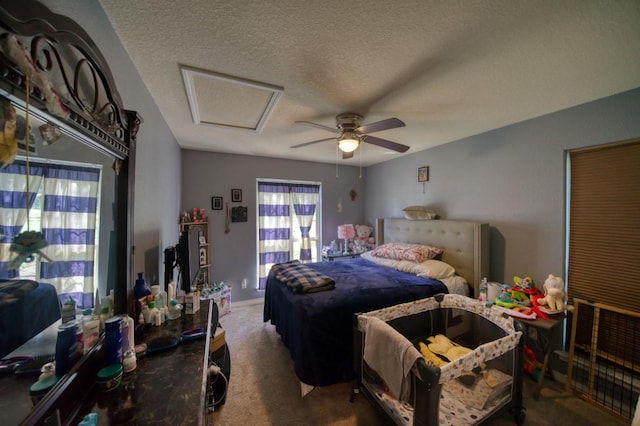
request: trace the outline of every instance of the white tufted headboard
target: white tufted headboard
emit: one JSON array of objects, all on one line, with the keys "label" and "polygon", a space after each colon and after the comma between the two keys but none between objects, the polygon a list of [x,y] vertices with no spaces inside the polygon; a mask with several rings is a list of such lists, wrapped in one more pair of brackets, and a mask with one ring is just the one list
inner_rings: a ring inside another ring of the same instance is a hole
[{"label": "white tufted headboard", "polygon": [[489,225],[466,221],[446,220],[410,220],[399,218],[377,219],[376,230],[376,241],[378,245],[391,242],[401,242],[432,245],[443,249],[442,260],[455,268],[457,274],[465,278],[473,288],[473,295],[477,297],[479,284],[483,277],[489,277]]}]

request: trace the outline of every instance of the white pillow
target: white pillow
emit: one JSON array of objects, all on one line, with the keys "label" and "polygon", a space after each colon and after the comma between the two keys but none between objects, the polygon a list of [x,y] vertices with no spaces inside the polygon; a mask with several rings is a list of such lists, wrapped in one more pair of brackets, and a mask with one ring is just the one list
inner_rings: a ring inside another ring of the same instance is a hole
[{"label": "white pillow", "polygon": [[404,215],[406,219],[411,220],[429,220],[436,219],[437,213],[425,206],[410,206],[403,209]]},{"label": "white pillow", "polygon": [[436,279],[442,279],[452,277],[455,273],[455,269],[450,265],[444,262],[432,259],[420,263],[404,260],[398,260],[376,257],[370,252],[361,253],[361,257],[379,264],[416,275]]},{"label": "white pillow", "polygon": [[432,278],[437,279],[449,278],[455,274],[455,269],[450,265],[442,261],[431,259],[426,261],[419,264],[420,271],[415,275],[428,277]]}]

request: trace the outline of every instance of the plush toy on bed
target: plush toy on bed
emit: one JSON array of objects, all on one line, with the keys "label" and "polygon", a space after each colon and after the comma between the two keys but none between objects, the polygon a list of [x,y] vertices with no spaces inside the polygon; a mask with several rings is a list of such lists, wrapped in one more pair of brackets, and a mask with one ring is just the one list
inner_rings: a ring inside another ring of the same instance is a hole
[{"label": "plush toy on bed", "polygon": [[371,235],[373,231],[373,227],[365,225],[355,225],[356,231],[356,237],[354,240],[354,253],[362,253],[368,250],[368,246],[374,243],[374,239]]},{"label": "plush toy on bed", "polygon": [[565,297],[564,282],[561,277],[559,277],[549,274],[544,283],[544,297],[537,299],[538,304],[548,306],[548,309],[552,311],[561,311],[565,309]]}]

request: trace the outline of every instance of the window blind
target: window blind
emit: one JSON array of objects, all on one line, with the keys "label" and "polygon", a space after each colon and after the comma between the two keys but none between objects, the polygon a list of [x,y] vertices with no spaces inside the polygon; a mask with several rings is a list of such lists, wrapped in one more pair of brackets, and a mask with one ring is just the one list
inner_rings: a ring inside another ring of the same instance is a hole
[{"label": "window blind", "polygon": [[640,278],[640,139],[629,142],[570,152],[569,246],[567,283],[569,302],[574,297],[607,304],[640,313],[640,294],[638,282]]}]

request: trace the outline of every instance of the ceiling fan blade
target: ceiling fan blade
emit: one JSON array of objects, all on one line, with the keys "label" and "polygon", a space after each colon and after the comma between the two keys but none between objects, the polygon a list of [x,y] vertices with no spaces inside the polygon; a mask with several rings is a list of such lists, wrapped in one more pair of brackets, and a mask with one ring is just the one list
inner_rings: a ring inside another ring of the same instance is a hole
[{"label": "ceiling fan blade", "polygon": [[310,145],[321,142],[332,140],[336,140],[336,137],[332,137],[328,138],[325,138],[308,142],[292,146],[290,147],[293,148],[298,148]]},{"label": "ceiling fan blade", "polygon": [[363,125],[356,129],[357,132],[366,134],[400,127],[404,127],[405,123],[397,118],[394,117],[372,123]]},{"label": "ceiling fan blade", "polygon": [[353,157],[354,155],[354,151],[350,152],[342,152],[342,159],[349,159]]},{"label": "ceiling fan blade", "polygon": [[364,142],[368,143],[402,153],[406,152],[409,148],[409,146],[404,145],[384,139],[369,135],[365,135],[362,139]]},{"label": "ceiling fan blade", "polygon": [[298,124],[303,124],[312,126],[316,127],[329,131],[333,133],[339,133],[340,131],[336,128],[327,126],[312,122],[308,121],[296,121],[293,123]]}]

